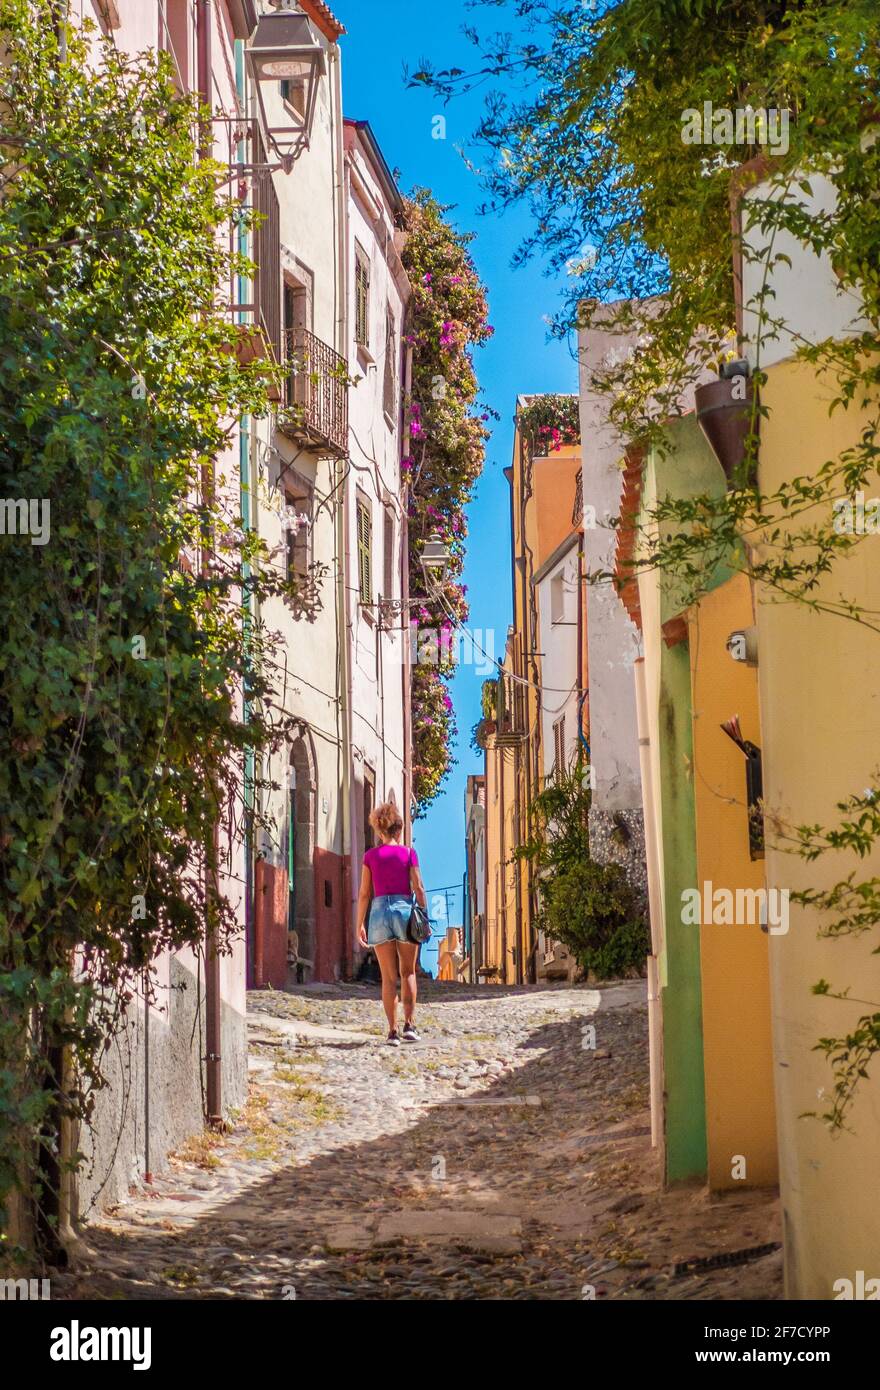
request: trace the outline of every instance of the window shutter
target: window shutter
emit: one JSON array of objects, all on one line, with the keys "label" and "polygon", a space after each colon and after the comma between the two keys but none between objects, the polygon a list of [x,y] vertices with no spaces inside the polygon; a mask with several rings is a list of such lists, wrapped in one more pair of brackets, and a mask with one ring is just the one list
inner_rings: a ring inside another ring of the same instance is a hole
[{"label": "window shutter", "polygon": [[372,604],[372,592],[371,517],[368,505],[364,502],[358,500],[356,513],[360,600],[365,604]]},{"label": "window shutter", "polygon": [[554,737],[554,757],[555,761],[554,768],[557,778],[561,778],[565,769],[565,715],[553,725]]},{"label": "window shutter", "polygon": [[393,421],[395,410],[396,380],[396,354],[397,350],[395,322],[390,308],[386,313],[386,337],[384,371],[383,405],[386,416]]},{"label": "window shutter", "polygon": [[369,261],[360,247],[356,247],[355,256],[355,338],[357,343],[365,347],[369,345],[369,292],[370,282]]}]

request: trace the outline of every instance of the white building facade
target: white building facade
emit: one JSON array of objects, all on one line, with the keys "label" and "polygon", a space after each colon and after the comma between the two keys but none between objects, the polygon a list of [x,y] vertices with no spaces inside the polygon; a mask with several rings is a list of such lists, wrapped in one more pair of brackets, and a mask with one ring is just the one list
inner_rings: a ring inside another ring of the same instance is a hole
[{"label": "white building facade", "polygon": [[363,851],[373,843],[367,817],[375,805],[392,799],[400,808],[408,829],[411,797],[408,750],[410,644],[407,599],[407,511],[401,474],[406,356],[403,343],[410,287],[400,258],[404,240],[401,196],[367,121],[346,120],[344,178],[346,196],[347,354],[353,383],[349,392],[349,459],[343,494],[345,521],[345,624],[349,681],[350,753],[351,893],[356,899]]}]

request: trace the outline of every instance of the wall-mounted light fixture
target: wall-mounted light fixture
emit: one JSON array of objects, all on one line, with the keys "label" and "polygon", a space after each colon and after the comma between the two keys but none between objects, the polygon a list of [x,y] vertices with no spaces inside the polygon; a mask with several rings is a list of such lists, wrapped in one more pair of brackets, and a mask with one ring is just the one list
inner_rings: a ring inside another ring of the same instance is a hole
[{"label": "wall-mounted light fixture", "polygon": [[[280,159],[285,172],[290,172],[296,159],[308,146],[314,118],[319,80],[327,71],[324,51],[307,16],[299,11],[277,10],[260,17],[245,51],[247,63],[254,81],[263,123],[271,146]],[[297,101],[286,106],[291,122],[284,126],[269,126],[261,89],[263,83],[288,83],[297,94]]]},{"label": "wall-mounted light fixture", "polygon": [[754,667],[758,665],[758,638],[756,625],[747,628],[733,631],[729,636],[726,643],[726,648],[733,660]]},{"label": "wall-mounted light fixture", "polygon": [[439,590],[448,575],[450,556],[448,548],[442,540],[439,534],[435,531],[430,536],[423,546],[421,557],[421,564],[428,592],[432,594]]}]

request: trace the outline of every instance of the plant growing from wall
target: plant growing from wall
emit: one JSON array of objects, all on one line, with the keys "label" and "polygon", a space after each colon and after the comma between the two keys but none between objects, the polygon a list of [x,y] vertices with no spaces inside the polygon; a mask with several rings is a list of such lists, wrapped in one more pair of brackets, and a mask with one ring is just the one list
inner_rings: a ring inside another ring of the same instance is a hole
[{"label": "plant growing from wall", "polygon": [[[157,952],[187,946],[202,950],[207,932],[223,953],[236,926],[233,910],[217,889],[217,831],[231,837],[245,754],[269,746],[272,737],[263,630],[245,611],[243,596],[283,592],[253,535],[241,532],[236,481],[233,505],[213,467],[238,417],[267,411],[267,381],[260,365],[238,366],[235,329],[224,311],[232,276],[249,268],[224,250],[232,205],[217,194],[229,171],[197,155],[197,110],[178,95],[165,55],[126,56],[92,30],[93,60],[74,28],[57,30],[54,5],[2,0],[0,13],[5,59],[0,71],[4,181],[0,210],[0,496],[13,500],[19,521],[33,503],[45,503],[49,529],[43,545],[7,525],[0,542],[4,580],[0,592],[0,1208],[15,1185],[34,1201],[43,1236],[51,1242],[58,1178],[58,1126],[62,1114],[87,1123],[113,1036]],[[246,724],[240,711],[244,693],[252,711]]]},{"label": "plant growing from wall", "polygon": [[[491,336],[485,292],[467,249],[473,235],[458,232],[448,219],[449,208],[439,205],[427,190],[416,189],[406,201],[404,219],[407,236],[403,259],[413,290],[405,341],[412,351],[412,384],[408,408],[411,453],[403,462],[409,483],[410,593],[415,603],[412,616],[419,624],[431,625],[439,635],[434,647],[436,658],[421,659],[414,668],[412,686],[413,788],[416,814],[422,814],[439,791],[451,765],[451,747],[457,730],[447,684],[454,670],[451,638],[469,616],[465,590],[461,583],[467,527],[464,511],[482,467],[489,414],[478,407],[478,384],[471,351]],[[449,548],[451,559],[448,577],[439,593],[428,595],[421,566],[421,550],[426,539],[435,530]]]},{"label": "plant growing from wall", "polygon": [[514,852],[514,857],[532,862],[540,885],[540,908],[536,925],[550,938],[566,946],[584,971],[592,972],[599,979],[619,977],[635,971],[643,972],[650,944],[647,928],[623,869],[618,864],[600,864],[591,858],[589,840],[589,811],[591,798],[586,766],[579,758],[566,772],[547,785],[533,800],[531,838]]},{"label": "plant growing from wall", "polygon": [[[860,304],[863,323],[846,339],[796,345],[796,355],[815,366],[831,410],[868,409],[858,442],[816,470],[764,494],[754,481],[764,376],[759,362],[753,379],[758,392],[745,459],[729,491],[720,497],[664,498],[643,517],[638,566],[655,568],[690,603],[701,595],[720,561],[748,575],[771,602],[787,601],[861,625],[866,641],[876,642],[880,623],[843,592],[832,596],[825,581],[864,538],[834,525],[834,505],[874,480],[880,460],[880,141],[875,139],[880,48],[880,11],[866,0],[625,0],[594,6],[537,2],[514,6],[528,31],[524,40],[469,31],[480,52],[473,73],[424,65],[411,79],[447,97],[479,80],[515,73],[516,83],[490,93],[477,134],[491,214],[524,199],[535,213],[535,230],[520,249],[521,260],[538,251],[571,279],[556,332],[591,326],[624,338],[592,373],[592,389],[607,396],[609,417],[632,444],[665,448],[664,424],[680,412],[682,395],[703,370],[739,356],[734,307],[735,251],[729,200],[749,161],[758,160],[767,186],[748,202],[740,251],[762,274],[750,310],[761,342],[771,342],[787,330],[771,289],[771,272],[786,264],[785,236],[831,260],[841,288]],[[867,792],[838,808],[845,824],[834,829],[793,824],[766,806],[767,828],[775,843],[809,859],[836,849],[862,857],[880,838],[866,805],[879,791],[873,775]],[[832,1061],[835,1099],[823,1118],[837,1129],[880,1042],[876,1013],[868,1013],[847,1036],[818,1043]],[[830,891],[793,895],[836,924],[822,930],[840,936],[865,927],[855,902],[873,924],[880,920],[878,883],[854,873]],[[716,114],[748,110],[787,113],[786,135],[746,124],[739,130]],[[714,109],[707,140],[682,139],[686,123],[703,117],[708,96]],[[837,200],[831,208],[809,202],[819,175],[833,181]],[[816,992],[832,994],[829,982],[819,981]]]}]

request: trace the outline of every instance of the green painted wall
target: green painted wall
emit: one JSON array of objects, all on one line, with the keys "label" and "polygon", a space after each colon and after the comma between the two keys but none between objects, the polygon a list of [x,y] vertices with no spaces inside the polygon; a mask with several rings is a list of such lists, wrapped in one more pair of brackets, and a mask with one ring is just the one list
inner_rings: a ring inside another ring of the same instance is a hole
[{"label": "green painted wall", "polygon": [[[665,1108],[666,1180],[671,1183],[706,1178],[708,1164],[706,1130],[699,931],[681,921],[682,893],[697,881],[696,822],[694,791],[690,652],[686,641],[669,648],[659,633],[646,634],[645,651],[660,663],[657,719],[665,923],[665,936],[660,962]],[[724,474],[706,443],[693,414],[667,426],[667,449],[651,451],[647,459],[642,494],[642,522],[659,498],[669,495],[675,498],[724,492]],[[690,596],[668,581],[656,576],[650,581],[658,586],[658,602],[651,606],[661,624],[681,614]],[[727,567],[719,567],[705,582],[710,589],[728,577]]]},{"label": "green painted wall", "polygon": [[664,969],[665,985],[661,992],[665,1086],[666,1176],[668,1183],[706,1176],[707,1168],[699,931],[681,922],[682,893],[697,881],[695,805],[692,778],[692,713],[689,648],[685,642],[671,648],[662,647],[659,719],[660,743],[660,792],[662,808],[665,918]]}]

